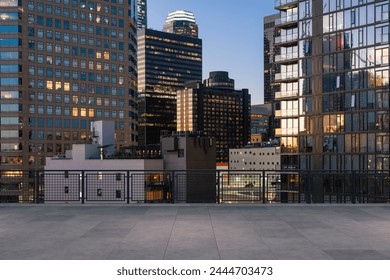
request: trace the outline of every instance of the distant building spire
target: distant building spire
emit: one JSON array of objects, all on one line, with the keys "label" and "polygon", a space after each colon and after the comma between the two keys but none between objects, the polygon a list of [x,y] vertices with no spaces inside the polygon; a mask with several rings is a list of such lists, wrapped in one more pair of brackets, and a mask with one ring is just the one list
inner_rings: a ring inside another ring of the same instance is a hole
[{"label": "distant building spire", "polygon": [[178,10],[168,14],[165,25],[164,24],[163,31],[165,32],[192,37],[198,37],[198,26],[197,26],[194,14],[191,12],[183,10]]}]

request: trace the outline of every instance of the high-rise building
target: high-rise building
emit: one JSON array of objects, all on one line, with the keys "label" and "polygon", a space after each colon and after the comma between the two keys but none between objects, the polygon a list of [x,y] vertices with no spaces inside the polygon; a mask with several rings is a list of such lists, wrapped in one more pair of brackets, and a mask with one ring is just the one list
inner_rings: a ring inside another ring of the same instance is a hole
[{"label": "high-rise building", "polygon": [[137,28],[140,29],[147,28],[147,0],[137,0]]},{"label": "high-rise building", "polygon": [[253,105],[251,107],[251,138],[250,140],[251,144],[260,144],[264,142],[268,142],[272,140],[272,130],[271,126],[272,112],[272,103],[267,104]]},{"label": "high-rise building", "polygon": [[275,133],[281,137],[282,169],[293,169],[346,171],[353,170],[378,171],[389,170],[390,153],[389,141],[390,137],[389,116],[389,0],[380,1],[330,0],[317,1],[277,0],[275,8],[280,11],[280,19],[276,27],[278,35],[275,39],[275,45],[281,48],[278,61],[281,71],[276,75],[276,79],[281,85],[280,92],[276,92],[275,99],[280,100],[280,107],[275,116],[280,119],[280,126]]},{"label": "high-rise building", "polygon": [[213,88],[215,89],[219,89],[234,90],[235,86],[235,82],[234,79],[230,79],[228,73],[229,72],[221,71],[215,71],[209,73],[209,78],[205,80],[204,79],[204,83],[205,87]]},{"label": "high-rise building", "polygon": [[230,148],[241,148],[248,144],[250,137],[250,96],[247,89],[237,90],[234,89],[234,80],[229,79],[228,72],[218,71],[210,73],[210,78],[202,83],[198,82],[194,83],[187,83],[185,89],[177,91],[177,131],[190,131],[199,133],[216,139],[217,157],[217,162],[228,162]]},{"label": "high-rise building", "polygon": [[143,146],[160,143],[160,131],[167,131],[171,132],[176,131],[176,90],[184,88],[184,83],[190,81],[201,81],[202,77],[202,40],[198,38],[164,32],[149,29],[139,30],[138,39],[138,80],[139,102],[139,144]]},{"label": "high-rise building", "polygon": [[268,16],[264,17],[264,103],[266,104],[275,102],[274,101],[275,92],[279,90],[279,84],[275,82],[275,75],[278,71],[279,65],[275,61],[275,57],[278,51],[278,50],[274,43],[275,33],[275,22],[278,22],[280,19],[280,15],[278,14]]},{"label": "high-rise building", "polygon": [[280,68],[276,61],[280,57],[276,56],[279,52],[278,47],[274,43],[274,39],[276,35],[276,31],[275,26],[280,20],[280,14],[275,14],[273,15],[264,17],[264,103],[271,106],[271,111],[272,113],[269,119],[269,128],[267,137],[267,141],[275,136],[275,127],[280,127],[279,120],[274,118],[274,113],[275,109],[280,107],[278,102],[275,98],[275,93],[280,91],[280,83],[275,81],[275,76],[277,72],[280,72]]},{"label": "high-rise building", "polygon": [[163,30],[165,32],[181,35],[193,37],[198,38],[198,26],[196,22],[194,14],[191,12],[182,10],[178,10],[168,14]]},{"label": "high-rise building", "polygon": [[0,123],[1,134],[0,139],[0,170],[24,170],[42,168],[45,157],[61,154],[70,149],[73,143],[81,143],[91,141],[90,122],[96,120],[110,120],[115,122],[115,135],[117,147],[137,144],[136,122],[137,118],[136,101],[136,33],[134,4],[133,0],[103,1],[70,0],[36,1],[0,0],[0,90],[1,94]]}]

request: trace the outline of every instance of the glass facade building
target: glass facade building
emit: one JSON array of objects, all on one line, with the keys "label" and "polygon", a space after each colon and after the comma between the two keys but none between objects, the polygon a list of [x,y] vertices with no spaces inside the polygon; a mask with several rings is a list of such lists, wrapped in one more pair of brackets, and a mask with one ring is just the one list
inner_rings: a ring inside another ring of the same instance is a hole
[{"label": "glass facade building", "polygon": [[147,0],[137,0],[137,28],[140,29],[147,28]]},{"label": "glass facade building", "polygon": [[178,10],[168,14],[163,30],[165,32],[171,33],[198,38],[198,26],[196,22],[194,14],[191,12],[182,10]]},{"label": "glass facade building", "polygon": [[276,91],[278,91],[279,87],[279,83],[276,83],[274,79],[276,71],[278,73],[278,65],[275,61],[275,57],[278,52],[278,50],[274,43],[275,33],[275,22],[277,23],[280,18],[280,14],[276,14],[264,17],[264,104],[273,103]]},{"label": "glass facade building", "polygon": [[264,142],[264,146],[265,145],[271,142],[273,135],[273,131],[271,127],[273,114],[272,113],[272,103],[266,103],[268,104],[254,105],[251,106],[251,137],[250,144],[260,144]]},{"label": "glass facade building", "polygon": [[236,148],[241,148],[247,145],[250,140],[250,96],[247,89],[237,90],[234,89],[234,80],[228,78],[228,72],[210,72],[210,79],[205,80],[203,84],[199,82],[195,83],[187,83],[185,89],[177,91],[177,131],[182,132],[198,132],[202,135],[215,138],[216,142],[217,162],[228,162],[229,158],[229,149]]},{"label": "glass facade building", "polygon": [[280,11],[280,18],[277,22],[275,43],[280,49],[277,61],[280,66],[280,73],[275,74],[275,78],[280,84],[280,91],[274,94],[279,107],[274,114],[280,124],[275,134],[281,138],[282,169],[349,171],[357,170],[374,171],[389,170],[390,153],[389,148],[389,1],[359,0],[306,0],[302,1],[292,0],[277,0],[274,7]]},{"label": "glass facade building", "polygon": [[0,133],[0,170],[31,169],[42,168],[45,157],[63,154],[70,149],[73,143],[84,143],[90,140],[90,122],[97,120],[115,120],[117,148],[137,144],[136,71],[136,15],[134,0],[98,1],[88,0],[32,0],[26,1],[0,0]]},{"label": "glass facade building", "polygon": [[148,29],[141,29],[138,35],[138,84],[139,98],[138,102],[139,106],[139,144],[143,146],[160,143],[160,131],[166,131],[171,132],[176,131],[176,91],[180,89],[184,88],[184,83],[190,81],[201,81],[202,77],[202,40],[197,38],[159,31]]}]

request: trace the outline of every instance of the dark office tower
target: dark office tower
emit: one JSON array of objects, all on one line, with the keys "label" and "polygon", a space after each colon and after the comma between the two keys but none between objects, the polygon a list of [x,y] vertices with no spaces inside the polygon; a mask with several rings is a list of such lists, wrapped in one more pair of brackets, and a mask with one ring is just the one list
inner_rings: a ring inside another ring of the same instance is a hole
[{"label": "dark office tower", "polygon": [[171,33],[198,38],[198,26],[197,26],[194,14],[191,12],[186,11],[182,10],[177,10],[179,11],[172,12],[168,14],[163,30],[165,32]]},{"label": "dark office tower", "polygon": [[232,79],[229,79],[227,72],[211,72],[209,79],[205,80],[203,84],[199,82],[187,83],[185,89],[177,91],[177,131],[190,131],[199,133],[216,139],[217,159],[218,162],[228,162],[229,153],[228,152],[230,148],[241,148],[248,144],[250,140],[250,96],[247,89],[238,90],[234,90],[234,83]]},{"label": "dark office tower", "polygon": [[[1,106],[0,110],[1,150],[0,170],[24,170],[42,168],[45,157],[64,154],[75,143],[84,143],[91,140],[90,121],[107,120],[116,121],[116,147],[136,144],[136,127],[137,111],[135,106],[136,98],[136,64],[135,12],[133,0],[102,1],[84,0],[53,0],[49,1],[33,0],[26,1],[8,0],[0,0],[0,90]],[[8,173],[17,175],[21,173]]]},{"label": "dark office tower", "polygon": [[275,127],[279,127],[278,120],[275,120],[274,114],[275,108],[279,108],[280,106],[279,102],[275,98],[275,94],[278,94],[280,91],[280,83],[275,81],[275,77],[276,73],[280,71],[280,66],[275,62],[281,57],[276,56],[279,52],[278,47],[274,44],[274,40],[276,33],[275,24],[279,24],[280,18],[279,14],[264,17],[264,104],[270,105],[272,113],[268,123],[269,127],[267,137],[263,138],[266,140],[273,139],[275,135]]},{"label": "dark office tower", "polygon": [[275,75],[278,71],[279,68],[277,63],[275,63],[275,57],[278,51],[274,44],[275,32],[275,22],[278,23],[280,19],[279,13],[274,15],[264,17],[264,104],[273,103],[275,94],[275,92],[279,90],[279,84],[275,82]]},{"label": "dark office tower", "polygon": [[147,28],[147,0],[137,0],[137,28],[140,29]]},{"label": "dark office tower", "polygon": [[250,142],[257,145],[261,144],[268,145],[273,145],[278,142],[272,139],[272,130],[270,126],[271,122],[272,114],[272,103],[267,103],[269,104],[253,105],[251,107],[251,138]]},{"label": "dark office tower", "polygon": [[159,143],[160,139],[160,132],[164,130],[171,132],[176,131],[176,90],[184,88],[184,83],[188,81],[201,81],[202,77],[202,39],[147,29],[139,31],[138,42],[138,80],[139,102],[139,144],[144,146],[146,145]]},{"label": "dark office tower", "polygon": [[280,12],[280,22],[277,26],[279,35],[274,42],[280,47],[280,58],[281,72],[276,76],[281,85],[281,91],[277,96],[281,103],[281,109],[275,113],[282,122],[277,134],[281,137],[282,151],[282,168],[297,168],[311,170],[349,171],[354,170],[381,171],[390,169],[389,140],[389,1],[328,0],[315,1],[277,0],[276,7]]},{"label": "dark office tower", "polygon": [[234,79],[230,79],[228,75],[228,72],[222,71],[216,71],[214,72],[210,72],[209,74],[209,78],[204,81],[205,87],[208,87],[216,89],[221,89],[234,90],[235,85],[234,84]]}]

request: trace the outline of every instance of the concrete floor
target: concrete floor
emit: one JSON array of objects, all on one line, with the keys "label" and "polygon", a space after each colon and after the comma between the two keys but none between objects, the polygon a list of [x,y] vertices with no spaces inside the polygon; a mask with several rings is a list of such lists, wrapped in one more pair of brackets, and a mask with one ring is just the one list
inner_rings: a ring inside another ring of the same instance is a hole
[{"label": "concrete floor", "polygon": [[42,259],[99,259],[252,259],[291,259],[295,260],[318,259],[337,259],[390,260],[390,205],[287,205],[265,206],[241,205],[142,205],[132,206],[104,205],[22,205],[0,204],[0,259],[19,260]]}]

